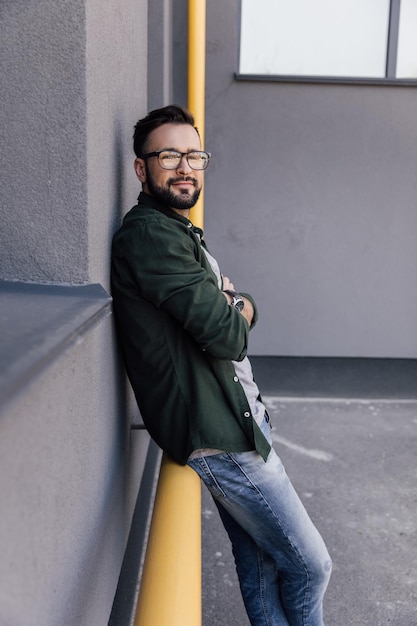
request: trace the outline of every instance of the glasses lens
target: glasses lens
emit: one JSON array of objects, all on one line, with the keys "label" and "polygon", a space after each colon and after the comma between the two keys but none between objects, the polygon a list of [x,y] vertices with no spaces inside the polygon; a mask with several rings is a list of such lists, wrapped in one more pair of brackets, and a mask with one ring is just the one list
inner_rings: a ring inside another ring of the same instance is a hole
[{"label": "glasses lens", "polygon": [[204,152],[190,152],[187,157],[188,163],[191,168],[197,170],[201,170],[206,169],[209,161],[209,155]]},{"label": "glasses lens", "polygon": [[165,151],[160,153],[159,158],[159,162],[162,168],[167,169],[176,169],[179,165],[181,161],[181,155],[179,152],[171,151]]}]

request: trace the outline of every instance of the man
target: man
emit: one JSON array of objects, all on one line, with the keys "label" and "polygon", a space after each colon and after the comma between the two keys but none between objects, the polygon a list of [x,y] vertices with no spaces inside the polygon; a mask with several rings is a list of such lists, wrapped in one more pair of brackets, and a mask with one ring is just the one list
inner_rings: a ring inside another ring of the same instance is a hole
[{"label": "man", "polygon": [[143,186],[137,205],[126,215],[123,225],[114,237],[112,260],[112,285],[115,311],[127,370],[145,425],[158,445],[179,464],[187,464],[199,474],[212,494],[232,543],[243,598],[252,626],[319,626],[323,624],[322,603],[331,568],[331,561],[321,537],[309,518],[271,445],[269,418],[260,398],[247,355],[248,335],[257,318],[256,304],[248,294],[237,294],[231,281],[221,274],[217,263],[207,249],[202,232],[189,221],[189,213],[199,197],[210,155],[202,150],[199,135],[190,113],[181,107],[169,106],[150,113],[136,124],[134,136],[135,171]]}]

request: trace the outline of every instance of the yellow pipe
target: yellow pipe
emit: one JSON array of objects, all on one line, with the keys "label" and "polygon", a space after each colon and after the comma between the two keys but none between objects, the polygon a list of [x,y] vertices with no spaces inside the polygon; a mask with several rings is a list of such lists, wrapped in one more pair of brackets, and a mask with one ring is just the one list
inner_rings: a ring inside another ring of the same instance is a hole
[{"label": "yellow pipe", "polygon": [[[164,454],[162,461],[137,607],[134,626],[201,626],[202,622],[201,530],[201,484],[198,475],[187,466],[183,467],[175,463]],[[204,147],[205,101],[205,53],[206,31],[206,0],[188,0],[188,107],[193,114]],[[191,219],[195,225],[203,228],[204,219],[203,194],[191,212]]]},{"label": "yellow pipe", "polygon": [[[203,148],[204,148],[205,108],[205,69],[206,47],[206,0],[189,0],[188,5],[188,107],[195,117],[196,125],[199,131]],[[204,220],[204,199],[202,193],[197,203],[191,211],[190,219],[198,227],[203,228]]]},{"label": "yellow pipe", "polygon": [[201,492],[200,481],[196,473],[187,466],[180,466],[164,455],[162,462],[140,590],[135,626],[202,626],[201,578]]}]

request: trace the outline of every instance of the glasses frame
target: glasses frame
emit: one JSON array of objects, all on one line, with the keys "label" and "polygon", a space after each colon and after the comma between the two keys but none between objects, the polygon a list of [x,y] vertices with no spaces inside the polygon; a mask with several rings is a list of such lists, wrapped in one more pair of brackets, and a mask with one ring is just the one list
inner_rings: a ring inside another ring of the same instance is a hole
[{"label": "glasses frame", "polygon": [[[164,149],[162,150],[156,151],[145,154],[140,158],[145,159],[153,157],[158,157],[158,162],[161,168],[165,170],[176,170],[180,165],[183,158],[185,157],[190,168],[195,171],[202,171],[207,169],[212,154],[205,151],[197,150],[192,150],[188,152],[181,152],[177,150]],[[177,153],[180,157],[179,164],[174,167],[170,168],[164,167],[161,162],[159,156],[165,152]],[[190,164],[188,156],[192,154],[202,154],[208,157],[204,167],[200,168],[195,168]]]}]

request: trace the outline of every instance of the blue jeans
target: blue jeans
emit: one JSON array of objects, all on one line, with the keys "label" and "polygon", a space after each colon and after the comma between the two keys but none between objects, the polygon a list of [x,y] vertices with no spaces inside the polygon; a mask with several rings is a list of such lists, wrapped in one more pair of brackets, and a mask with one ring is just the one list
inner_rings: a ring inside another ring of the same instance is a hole
[{"label": "blue jeans", "polygon": [[[323,626],[323,597],[330,577],[331,560],[321,536],[313,524],[287,476],[279,457],[272,449],[266,462],[254,451],[239,453],[222,453],[191,460],[187,463],[199,474],[211,493],[218,508],[222,521],[231,541],[243,599],[252,626]],[[264,419],[261,429],[271,442],[269,422]]]}]

